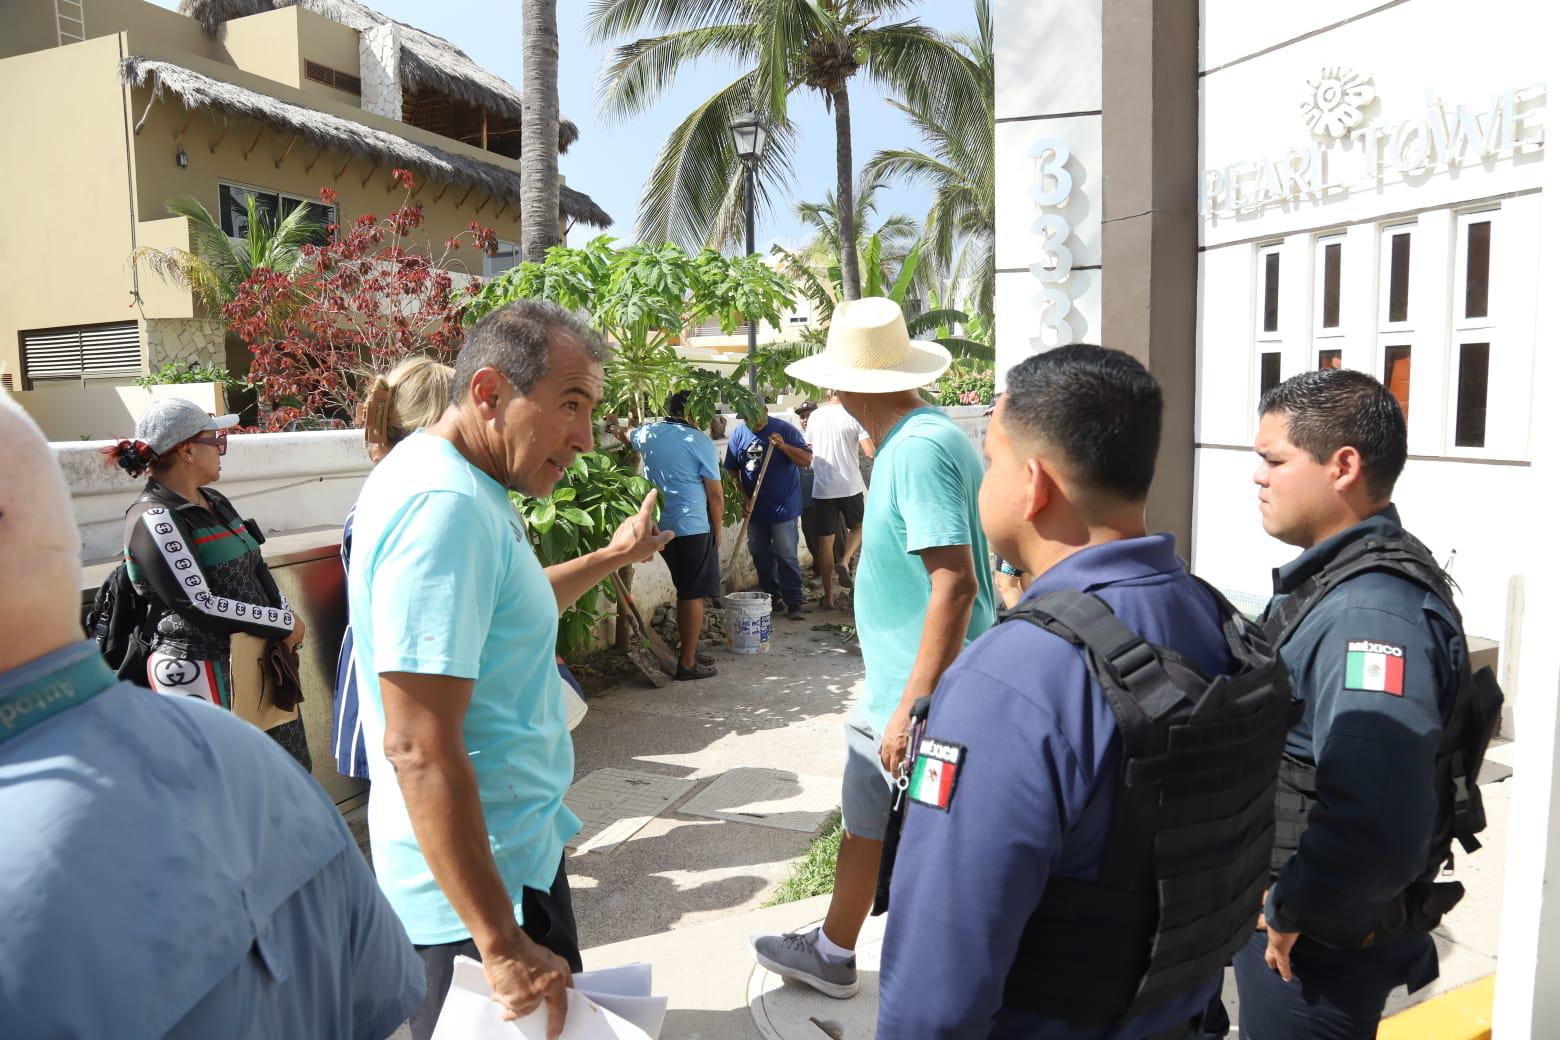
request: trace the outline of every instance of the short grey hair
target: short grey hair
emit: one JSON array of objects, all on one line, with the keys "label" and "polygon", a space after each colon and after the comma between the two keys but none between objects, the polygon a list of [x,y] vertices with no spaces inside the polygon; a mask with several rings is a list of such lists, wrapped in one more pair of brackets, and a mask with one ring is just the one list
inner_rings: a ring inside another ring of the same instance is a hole
[{"label": "short grey hair", "polygon": [[579,317],[553,302],[536,299],[524,299],[506,305],[486,315],[469,332],[455,362],[453,400],[458,404],[468,399],[472,377],[482,368],[494,368],[506,377],[518,394],[527,394],[547,372],[551,338],[560,334],[576,341],[594,362],[604,363],[609,353],[606,343]]}]

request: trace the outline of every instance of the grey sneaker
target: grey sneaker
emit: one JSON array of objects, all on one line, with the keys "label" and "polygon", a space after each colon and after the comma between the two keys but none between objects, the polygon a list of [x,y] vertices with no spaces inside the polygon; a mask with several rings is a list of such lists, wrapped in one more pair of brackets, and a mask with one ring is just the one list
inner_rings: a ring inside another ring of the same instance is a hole
[{"label": "grey sneaker", "polygon": [[819,927],[805,933],[787,933],[779,935],[762,935],[751,937],[750,946],[759,965],[779,975],[805,984],[832,998],[845,999],[856,995],[859,989],[855,956],[841,963],[831,963],[818,952],[815,943]]}]

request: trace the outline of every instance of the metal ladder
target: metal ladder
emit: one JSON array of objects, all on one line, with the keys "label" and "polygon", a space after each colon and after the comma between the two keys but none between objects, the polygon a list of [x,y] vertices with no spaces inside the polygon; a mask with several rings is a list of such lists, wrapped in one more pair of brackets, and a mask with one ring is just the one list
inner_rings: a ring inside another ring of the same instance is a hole
[{"label": "metal ladder", "polygon": [[85,41],[84,0],[55,0],[58,45],[63,46],[69,43]]}]

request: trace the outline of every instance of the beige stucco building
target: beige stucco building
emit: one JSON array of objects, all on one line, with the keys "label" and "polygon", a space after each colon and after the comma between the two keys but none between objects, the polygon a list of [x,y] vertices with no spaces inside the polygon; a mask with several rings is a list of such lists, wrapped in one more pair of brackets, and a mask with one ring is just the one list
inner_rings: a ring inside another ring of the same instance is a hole
[{"label": "beige stucco building", "polygon": [[[337,192],[332,220],[346,225],[364,214],[383,215],[398,206],[405,192],[391,181],[393,167],[412,170],[429,240],[437,245],[476,221],[496,229],[503,249],[496,259],[464,251],[474,275],[512,265],[519,241],[520,94],[451,44],[347,0],[187,0],[182,14],[134,0],[8,0],[0,6],[0,88],[10,100],[0,115],[7,157],[0,169],[0,384],[32,396],[69,393],[75,410],[88,413],[117,401],[112,389],[168,362],[224,363],[223,326],[201,311],[192,295],[129,262],[138,247],[188,247],[188,222],[167,215],[166,199],[186,194],[199,199],[233,237],[242,237],[248,195],[273,214],[318,203],[322,186]],[[586,196],[565,186],[561,200],[561,225],[605,226],[611,219]],[[577,132],[565,122],[560,135],[566,145]],[[75,433],[95,437],[113,431],[93,427]]]}]

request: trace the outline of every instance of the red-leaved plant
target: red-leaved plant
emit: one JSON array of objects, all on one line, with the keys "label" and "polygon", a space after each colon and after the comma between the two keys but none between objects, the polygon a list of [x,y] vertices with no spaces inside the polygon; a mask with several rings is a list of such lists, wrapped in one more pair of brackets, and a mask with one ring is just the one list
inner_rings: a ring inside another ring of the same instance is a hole
[{"label": "red-leaved plant", "polygon": [[[230,330],[247,345],[253,357],[249,378],[260,398],[262,422],[272,432],[294,425],[323,426],[354,422],[371,372],[384,372],[409,356],[426,355],[451,363],[464,336],[457,299],[479,290],[474,276],[457,295],[451,270],[454,255],[466,241],[488,256],[497,250],[496,232],[475,222],[443,244],[443,252],[435,255],[430,240],[412,241],[424,220],[423,207],[410,199],[414,181],[408,171],[396,168],[391,176],[405,191],[400,207],[382,219],[365,213],[349,227],[329,226],[330,244],[302,246],[303,262],[290,274],[257,268],[222,311]],[[324,203],[333,203],[337,194],[327,186],[319,192]]]}]

